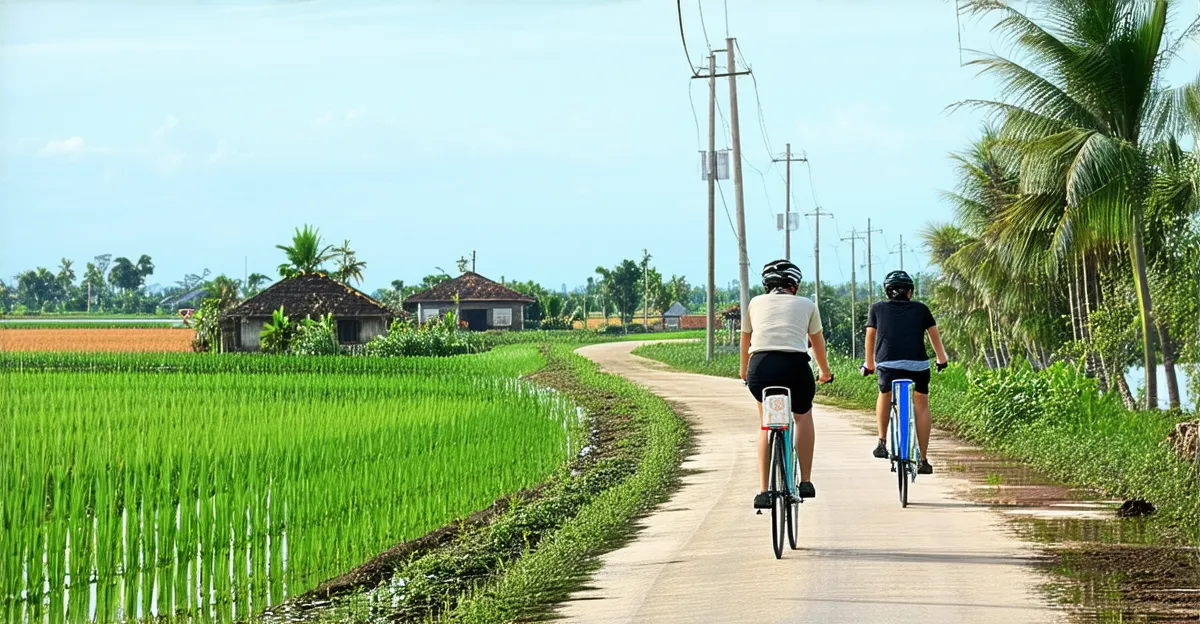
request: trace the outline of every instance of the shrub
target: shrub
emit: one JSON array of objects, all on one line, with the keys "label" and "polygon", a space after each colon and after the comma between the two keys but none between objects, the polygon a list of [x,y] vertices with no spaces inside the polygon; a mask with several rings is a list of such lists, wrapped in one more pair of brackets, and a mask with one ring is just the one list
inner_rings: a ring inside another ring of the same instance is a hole
[{"label": "shrub", "polygon": [[328,314],[317,321],[306,317],[300,326],[296,329],[288,347],[288,353],[295,355],[335,355],[340,353],[341,349],[337,336],[332,315]]},{"label": "shrub", "polygon": [[561,316],[556,316],[544,318],[537,327],[542,330],[568,330],[573,328],[570,317],[559,315]]},{"label": "shrub", "polygon": [[201,302],[200,308],[191,316],[191,323],[195,329],[195,334],[192,344],[192,349],[196,352],[219,351],[220,347],[219,326],[219,317],[222,311],[220,299],[215,298],[207,298]]},{"label": "shrub", "polygon": [[484,340],[480,335],[457,328],[458,324],[454,314],[450,313],[443,317],[432,320],[421,327],[398,319],[393,322],[387,334],[374,339],[366,346],[365,354],[382,357],[447,356],[480,352],[484,350]]},{"label": "shrub", "polygon": [[295,329],[281,306],[278,310],[273,312],[272,321],[265,324],[260,334],[260,350],[264,353],[271,353],[275,354],[286,353]]}]

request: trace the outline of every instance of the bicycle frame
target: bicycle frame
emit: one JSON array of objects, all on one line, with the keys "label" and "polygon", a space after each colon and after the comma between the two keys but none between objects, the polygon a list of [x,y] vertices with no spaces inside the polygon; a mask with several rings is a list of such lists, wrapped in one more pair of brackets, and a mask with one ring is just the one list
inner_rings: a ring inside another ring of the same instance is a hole
[{"label": "bicycle frame", "polygon": [[920,459],[920,453],[916,438],[914,404],[913,398],[914,381],[906,379],[898,379],[893,382],[891,420],[890,426],[893,460],[901,463],[910,473],[912,480],[916,480],[916,467]]},{"label": "bicycle frame", "polygon": [[[787,482],[785,486],[787,491],[793,495],[798,495],[798,482],[795,474],[794,419],[790,389],[779,386],[772,386],[763,389],[763,418],[762,429],[769,431],[779,431],[784,438],[786,476]],[[771,438],[769,434],[768,443],[770,448]]]}]

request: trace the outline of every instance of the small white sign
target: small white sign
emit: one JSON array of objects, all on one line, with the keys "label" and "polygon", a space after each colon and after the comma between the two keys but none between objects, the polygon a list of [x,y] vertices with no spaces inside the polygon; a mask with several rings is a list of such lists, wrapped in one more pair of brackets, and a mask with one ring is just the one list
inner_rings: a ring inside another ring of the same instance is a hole
[{"label": "small white sign", "polygon": [[435,308],[424,308],[423,306],[421,316],[421,322],[427,322],[439,315],[439,309]]},{"label": "small white sign", "polygon": [[493,321],[492,325],[495,327],[510,327],[512,324],[512,312],[511,308],[497,308],[493,310]]}]

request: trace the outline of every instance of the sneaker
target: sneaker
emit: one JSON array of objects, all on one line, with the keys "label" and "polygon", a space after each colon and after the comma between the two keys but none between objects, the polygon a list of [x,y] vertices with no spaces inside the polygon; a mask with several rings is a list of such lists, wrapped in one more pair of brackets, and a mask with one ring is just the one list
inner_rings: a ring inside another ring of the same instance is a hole
[{"label": "sneaker", "polygon": [[890,456],[884,440],[880,438],[876,447],[873,452],[873,456],[877,458],[886,459]]},{"label": "sneaker", "polygon": [[773,501],[770,493],[763,491],[754,496],[754,509],[768,509],[772,507]]},{"label": "sneaker", "polygon": [[798,488],[798,494],[800,498],[807,499],[816,498],[816,493],[815,488],[811,482],[804,481],[799,483]]},{"label": "sneaker", "polygon": [[921,475],[926,475],[933,474],[934,471],[932,466],[926,459],[922,459],[918,467],[917,473]]}]

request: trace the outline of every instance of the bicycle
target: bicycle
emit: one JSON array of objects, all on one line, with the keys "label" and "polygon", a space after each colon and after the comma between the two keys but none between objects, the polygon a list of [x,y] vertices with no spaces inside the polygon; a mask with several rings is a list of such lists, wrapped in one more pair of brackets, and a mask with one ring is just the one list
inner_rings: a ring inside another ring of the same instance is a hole
[{"label": "bicycle", "polygon": [[[890,452],[890,470],[897,474],[900,503],[904,509],[908,506],[909,483],[916,480],[921,459],[913,407],[914,382],[909,379],[897,379],[893,380],[889,430]],[[870,369],[864,365],[859,368],[864,377],[876,373],[875,369]],[[937,369],[940,373],[946,366],[939,363]]]},{"label": "bicycle", "polygon": [[909,483],[916,480],[921,459],[913,408],[913,394],[914,381],[907,379],[898,379],[893,381],[890,425],[891,461],[891,470],[897,474],[900,503],[904,509],[908,504]]},{"label": "bicycle", "polygon": [[797,527],[799,506],[803,501],[798,494],[798,482],[796,476],[799,471],[798,458],[795,453],[793,434],[795,424],[790,389],[779,386],[771,386],[763,389],[762,429],[768,431],[768,446],[771,454],[768,491],[772,498],[771,514],[772,518],[772,546],[777,559],[782,558],[785,531],[791,550],[797,549]]}]

